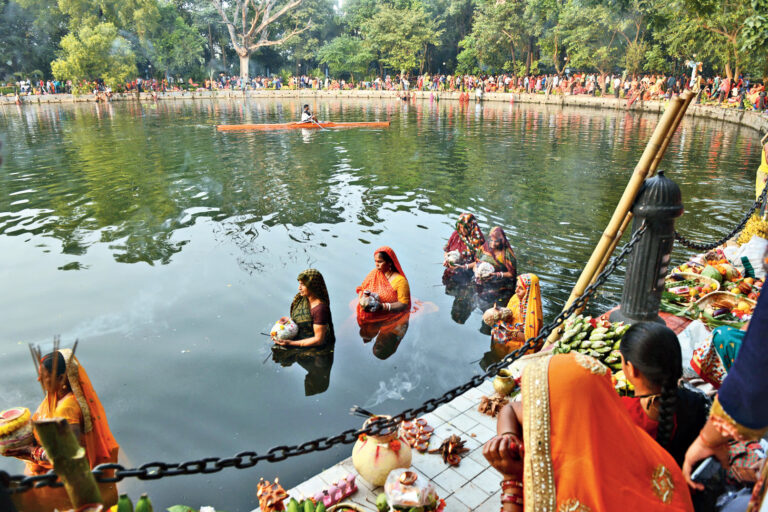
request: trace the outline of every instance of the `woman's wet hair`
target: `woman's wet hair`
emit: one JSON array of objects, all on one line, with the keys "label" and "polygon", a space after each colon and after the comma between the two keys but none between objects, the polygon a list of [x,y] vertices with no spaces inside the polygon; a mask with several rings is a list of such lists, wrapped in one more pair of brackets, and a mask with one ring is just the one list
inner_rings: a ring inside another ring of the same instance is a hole
[{"label": "woman's wet hair", "polygon": [[682,356],[679,340],[673,331],[664,325],[653,322],[641,322],[631,326],[623,336],[620,346],[620,351],[626,362],[631,362],[636,369],[652,384],[661,388],[659,404],[659,424],[657,438],[658,443],[666,448],[670,442],[674,426],[674,418],[677,407],[677,399],[678,382],[682,375]]},{"label": "woman's wet hair", "polygon": [[58,351],[54,353],[49,353],[41,358],[41,364],[45,367],[48,372],[52,372],[54,360],[53,356],[56,355],[58,360],[56,363],[56,377],[65,374],[66,370],[66,363],[65,359],[63,355],[60,351]]}]

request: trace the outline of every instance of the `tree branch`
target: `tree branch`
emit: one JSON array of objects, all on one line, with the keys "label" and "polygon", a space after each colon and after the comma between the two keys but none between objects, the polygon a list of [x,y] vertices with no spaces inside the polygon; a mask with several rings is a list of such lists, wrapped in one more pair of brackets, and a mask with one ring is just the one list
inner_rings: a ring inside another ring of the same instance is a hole
[{"label": "tree branch", "polygon": [[[227,27],[232,43],[238,53],[243,49],[237,42],[237,36],[233,22],[230,21],[223,8],[221,0],[211,0],[215,8],[221,17]],[[235,11],[235,16],[237,13]]]},{"label": "tree branch", "polygon": [[[289,10],[299,5],[302,0],[292,0],[286,4],[276,13],[270,16],[269,12],[274,4],[274,0],[268,0],[264,10],[264,15],[261,23],[256,30],[257,33],[262,34],[265,29],[273,22]],[[302,30],[302,31],[308,29],[309,25]]]},{"label": "tree branch", "polygon": [[282,44],[294,36],[299,34],[307,30],[311,27],[311,22],[308,22],[306,26],[300,29],[296,28],[289,34],[277,40],[271,41],[266,38],[267,35],[266,32],[262,33],[262,37],[257,42],[253,44],[248,46],[248,50],[251,52],[261,47],[266,47],[278,45]]}]

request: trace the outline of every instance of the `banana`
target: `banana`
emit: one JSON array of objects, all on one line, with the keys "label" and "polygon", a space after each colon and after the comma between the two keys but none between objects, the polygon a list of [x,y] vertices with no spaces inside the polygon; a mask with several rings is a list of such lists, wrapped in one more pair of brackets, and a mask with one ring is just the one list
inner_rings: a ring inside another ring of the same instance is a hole
[{"label": "banana", "polygon": [[323,502],[321,501],[319,502],[318,502],[315,508],[315,512],[326,512],[326,508]]},{"label": "banana", "polygon": [[298,501],[294,498],[291,498],[287,506],[286,511],[287,512],[300,512],[299,505]]},{"label": "banana", "polygon": [[312,500],[308,499],[303,502],[303,512],[315,512],[315,508],[314,503]]}]

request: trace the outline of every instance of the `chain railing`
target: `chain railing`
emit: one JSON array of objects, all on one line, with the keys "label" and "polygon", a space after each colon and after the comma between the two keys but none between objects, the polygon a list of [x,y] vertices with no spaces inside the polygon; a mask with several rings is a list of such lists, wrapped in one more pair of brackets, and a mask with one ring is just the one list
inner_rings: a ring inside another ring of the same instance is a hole
[{"label": "chain railing", "polygon": [[[289,458],[329,449],[338,444],[352,444],[362,435],[377,435],[393,431],[402,421],[413,420],[451,401],[462,394],[480,385],[488,378],[496,375],[499,370],[508,366],[534,347],[540,347],[552,331],[558,327],[574,312],[586,305],[587,301],[629,255],[647,229],[644,221],[639,229],[633,233],[631,239],[582,295],[544,327],[536,337],[528,339],[523,345],[486,369],[484,373],[476,375],[466,382],[448,391],[440,397],[428,399],[420,407],[407,409],[390,418],[378,418],[362,428],[346,430],[334,436],[318,438],[298,445],[277,445],[261,455],[254,451],[245,451],[228,458],[211,457],[179,463],[150,462],[139,467],[130,469],[116,463],[102,464],[91,470],[95,478],[99,483],[114,483],[133,477],[143,480],[154,480],[172,476],[215,473],[227,468],[247,469],[261,462],[279,462]],[[6,481],[11,493],[22,493],[34,487],[59,487],[63,485],[54,471],[42,475],[30,476],[20,475],[10,476],[0,470],[0,483]]]},{"label": "chain railing", "polygon": [[768,186],[763,188],[761,194],[748,211],[737,226],[729,233],[717,241],[707,244],[695,242],[689,240],[678,232],[676,230],[674,234],[676,240],[686,247],[700,251],[708,251],[720,246],[732,238],[741,231],[757,209],[765,203],[768,192]]}]

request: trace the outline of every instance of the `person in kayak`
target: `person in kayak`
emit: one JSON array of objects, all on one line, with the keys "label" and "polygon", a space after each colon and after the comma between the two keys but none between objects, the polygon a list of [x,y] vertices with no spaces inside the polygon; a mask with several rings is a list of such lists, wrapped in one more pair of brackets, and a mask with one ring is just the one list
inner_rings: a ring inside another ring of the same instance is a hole
[{"label": "person in kayak", "polygon": [[301,123],[318,123],[316,116],[310,111],[308,103],[303,106],[303,111],[301,117]]}]

